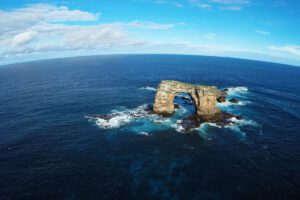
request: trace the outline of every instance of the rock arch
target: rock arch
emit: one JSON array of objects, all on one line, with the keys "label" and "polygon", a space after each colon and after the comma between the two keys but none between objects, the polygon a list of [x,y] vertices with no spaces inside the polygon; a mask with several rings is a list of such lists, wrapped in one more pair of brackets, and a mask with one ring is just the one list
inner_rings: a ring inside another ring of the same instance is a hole
[{"label": "rock arch", "polygon": [[186,93],[190,95],[192,99],[195,109],[197,115],[206,119],[214,118],[214,117],[222,112],[216,107],[217,98],[221,96],[221,91],[217,89],[217,88],[213,86],[199,85],[194,85],[176,81],[168,80],[163,80],[160,84],[157,91],[155,98],[153,109],[155,113],[165,115],[171,115],[174,111],[174,105],[173,101],[177,93]]}]

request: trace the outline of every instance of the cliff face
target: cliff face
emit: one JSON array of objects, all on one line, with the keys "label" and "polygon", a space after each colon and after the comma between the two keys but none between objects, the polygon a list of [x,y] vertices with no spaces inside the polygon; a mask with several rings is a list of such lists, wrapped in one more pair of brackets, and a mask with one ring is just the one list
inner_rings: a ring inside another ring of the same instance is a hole
[{"label": "cliff face", "polygon": [[194,104],[197,115],[203,118],[208,119],[212,118],[221,113],[221,112],[216,106],[216,102],[217,98],[221,96],[221,92],[216,87],[212,86],[198,85],[194,85],[176,81],[163,80],[160,84],[157,91],[155,98],[154,106],[153,108],[155,113],[159,114],[168,115],[172,114],[174,111],[174,103],[173,103],[176,93],[186,93],[190,95]]}]

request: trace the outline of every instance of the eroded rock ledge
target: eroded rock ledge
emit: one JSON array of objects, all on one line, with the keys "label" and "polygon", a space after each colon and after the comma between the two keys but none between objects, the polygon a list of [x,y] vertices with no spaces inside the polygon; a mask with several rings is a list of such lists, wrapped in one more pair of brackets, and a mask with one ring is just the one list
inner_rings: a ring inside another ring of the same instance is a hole
[{"label": "eroded rock ledge", "polygon": [[174,105],[173,101],[177,93],[186,93],[190,95],[193,103],[195,107],[196,115],[206,120],[213,119],[220,115],[221,111],[216,107],[217,98],[221,97],[223,93],[214,86],[200,85],[196,85],[170,80],[163,80],[158,87],[153,108],[154,112],[157,114],[165,115],[166,116],[171,115],[174,111]]}]

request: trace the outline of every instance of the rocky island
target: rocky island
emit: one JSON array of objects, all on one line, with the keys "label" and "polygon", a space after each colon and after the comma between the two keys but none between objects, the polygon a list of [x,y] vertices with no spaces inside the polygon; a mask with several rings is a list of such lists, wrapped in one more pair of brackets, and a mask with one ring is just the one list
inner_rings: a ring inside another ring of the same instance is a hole
[{"label": "rocky island", "polygon": [[[89,115],[85,117],[91,120],[95,120],[98,125],[105,129],[114,128],[127,124],[134,120],[147,119],[158,125],[168,118],[171,117],[174,112],[182,106],[174,103],[175,97],[180,98],[184,101],[184,105],[188,104],[194,106],[195,112],[191,115],[176,121],[172,126],[179,127],[180,131],[186,133],[198,128],[202,123],[214,123],[219,127],[223,127],[227,125],[233,125],[243,118],[236,116],[230,113],[221,110],[217,107],[217,103],[227,103],[236,104],[240,102],[237,98],[227,99],[228,89],[219,90],[217,87],[213,86],[185,83],[172,80],[162,80],[156,90],[155,100],[153,106],[149,105],[150,104],[140,106],[135,109],[128,109],[123,111],[110,113],[111,114]],[[184,93],[188,95],[182,95],[181,93]]]},{"label": "rocky island", "polygon": [[[181,125],[187,132],[193,128],[200,126],[201,123],[208,122],[216,123],[222,126],[232,122],[229,121],[230,118],[235,117],[240,119],[241,117],[222,111],[216,106],[217,102],[221,103],[226,101],[227,90],[222,91],[213,86],[211,86],[185,83],[172,80],[164,80],[159,84],[155,98],[153,109],[154,113],[167,117],[173,114],[175,109],[174,100],[175,96],[179,93],[185,93],[189,95],[195,108],[195,114],[192,115],[186,118],[181,121]],[[236,103],[239,101],[236,99],[234,99],[230,102]]]}]

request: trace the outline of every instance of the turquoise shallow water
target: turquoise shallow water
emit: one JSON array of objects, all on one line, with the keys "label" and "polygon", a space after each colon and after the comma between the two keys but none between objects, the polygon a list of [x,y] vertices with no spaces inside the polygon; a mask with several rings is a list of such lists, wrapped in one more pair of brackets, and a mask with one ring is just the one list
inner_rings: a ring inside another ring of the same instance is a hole
[{"label": "turquoise shallow water", "polygon": [[[0,67],[0,199],[299,199],[300,173],[300,98],[300,68],[264,62],[212,57],[163,55],[118,55],[69,58],[33,62]],[[212,84],[222,88],[230,88],[229,98],[235,97],[241,100],[240,105],[226,103],[218,105],[221,109],[245,117],[237,125],[221,128],[213,124],[204,124],[188,134],[183,134],[177,122],[194,111],[192,106],[178,97],[174,100],[182,106],[170,119],[162,119],[144,112],[148,105],[152,105],[157,85],[164,79],[169,79],[192,83]],[[91,120],[85,117],[94,114],[112,114],[111,120],[97,119]]]}]

